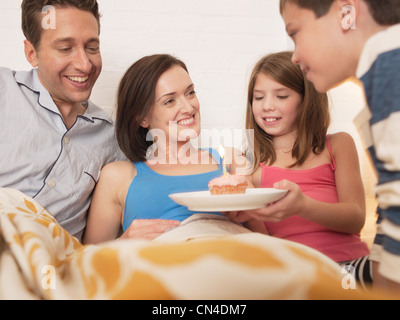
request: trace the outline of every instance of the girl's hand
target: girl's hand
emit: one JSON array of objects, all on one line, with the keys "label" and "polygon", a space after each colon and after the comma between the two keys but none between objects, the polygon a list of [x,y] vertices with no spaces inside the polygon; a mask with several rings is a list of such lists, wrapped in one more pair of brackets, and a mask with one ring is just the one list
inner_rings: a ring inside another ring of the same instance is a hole
[{"label": "girl's hand", "polygon": [[296,215],[301,215],[301,213],[305,211],[306,198],[301,191],[299,186],[292,182],[286,180],[282,180],[274,184],[273,188],[288,190],[288,193],[281,199],[273,203],[268,205],[267,207],[255,210],[247,211],[246,210],[246,214],[251,216],[256,219],[261,220],[268,222],[279,222],[286,219],[291,216]]},{"label": "girl's hand", "polygon": [[269,234],[269,233],[263,221],[256,219],[250,215],[243,211],[235,211],[233,212],[222,212],[227,218],[234,222],[238,224],[242,224],[248,229],[251,231],[265,234]]},{"label": "girl's hand", "polygon": [[179,221],[172,220],[154,219],[138,219],[133,221],[129,227],[123,234],[119,239],[143,239],[152,240],[159,236],[169,229],[176,227],[180,225]]},{"label": "girl's hand", "polygon": [[246,212],[244,211],[232,211],[230,212],[222,212],[222,214],[228,218],[230,220],[238,224],[240,224],[248,222],[250,220],[254,219],[253,217]]}]

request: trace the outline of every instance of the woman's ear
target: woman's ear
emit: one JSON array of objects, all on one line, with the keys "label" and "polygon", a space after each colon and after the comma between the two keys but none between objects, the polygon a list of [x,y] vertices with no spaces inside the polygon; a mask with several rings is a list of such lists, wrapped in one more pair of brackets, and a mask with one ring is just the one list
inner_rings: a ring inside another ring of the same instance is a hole
[{"label": "woman's ear", "polygon": [[38,65],[37,53],[34,47],[30,41],[26,40],[24,40],[24,47],[25,55],[27,60],[32,66],[32,67],[36,68]]},{"label": "woman's ear", "polygon": [[140,122],[140,126],[144,128],[148,128],[149,126],[149,124],[147,118],[145,118]]}]

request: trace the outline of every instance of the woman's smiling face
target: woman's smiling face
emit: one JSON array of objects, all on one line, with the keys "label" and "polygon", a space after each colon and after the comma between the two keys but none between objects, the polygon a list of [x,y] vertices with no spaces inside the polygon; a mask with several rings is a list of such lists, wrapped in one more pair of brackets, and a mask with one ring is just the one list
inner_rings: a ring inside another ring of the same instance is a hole
[{"label": "woman's smiling face", "polygon": [[150,130],[155,129],[162,130],[165,135],[167,143],[173,141],[177,143],[197,137],[200,133],[200,115],[199,110],[200,106],[194,88],[194,86],[188,73],[181,66],[174,66],[162,74],[157,82],[155,90],[155,99],[149,112],[141,123],[142,127],[148,128]]}]

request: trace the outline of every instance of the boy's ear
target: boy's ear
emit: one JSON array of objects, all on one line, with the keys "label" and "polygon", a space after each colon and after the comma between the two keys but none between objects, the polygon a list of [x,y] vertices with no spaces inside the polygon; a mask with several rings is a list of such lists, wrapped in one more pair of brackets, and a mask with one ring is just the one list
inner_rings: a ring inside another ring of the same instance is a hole
[{"label": "boy's ear", "polygon": [[343,31],[345,31],[356,28],[356,23],[358,19],[358,14],[361,0],[336,0],[335,3],[337,9],[338,14],[341,18],[341,22]]},{"label": "boy's ear", "polygon": [[24,40],[24,49],[26,58],[28,61],[32,66],[32,67],[36,68],[38,65],[37,53],[34,47],[30,41],[26,40]]}]

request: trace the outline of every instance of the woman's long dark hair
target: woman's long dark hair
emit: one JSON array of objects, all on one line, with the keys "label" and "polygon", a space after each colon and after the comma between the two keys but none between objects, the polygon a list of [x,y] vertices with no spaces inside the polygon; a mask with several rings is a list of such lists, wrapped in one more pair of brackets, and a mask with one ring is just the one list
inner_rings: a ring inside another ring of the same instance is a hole
[{"label": "woman's long dark hair", "polygon": [[146,161],[146,152],[153,142],[146,140],[148,129],[144,128],[140,125],[142,121],[148,113],[154,101],[156,84],[162,74],[174,66],[179,66],[187,71],[186,65],[180,60],[168,54],[159,54],[144,57],[133,64],[126,72],[120,82],[118,90],[117,103],[116,126],[116,138],[121,149],[130,161]]}]

